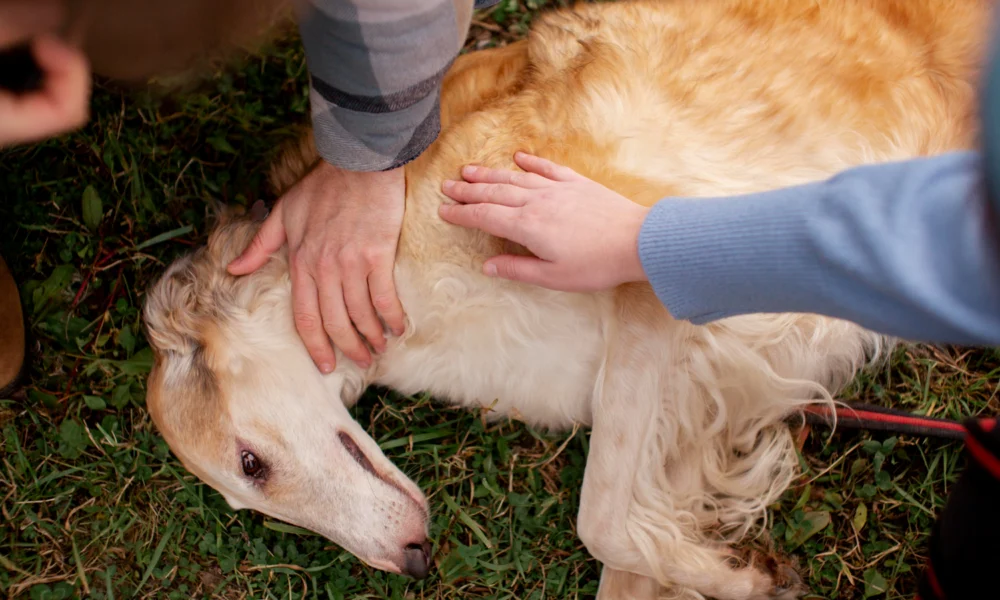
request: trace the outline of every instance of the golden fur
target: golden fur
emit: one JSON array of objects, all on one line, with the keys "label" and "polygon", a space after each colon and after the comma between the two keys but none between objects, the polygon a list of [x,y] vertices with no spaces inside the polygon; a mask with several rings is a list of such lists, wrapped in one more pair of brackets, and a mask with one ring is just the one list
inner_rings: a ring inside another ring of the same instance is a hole
[{"label": "golden fur", "polygon": [[[426,502],[417,487],[387,460],[346,411],[372,382],[409,394],[426,390],[444,402],[474,408],[491,406],[495,417],[515,416],[538,426],[563,429],[579,423],[593,428],[577,526],[587,550],[604,564],[600,598],[707,597],[729,600],[795,597],[800,590],[767,572],[739,563],[732,549],[762,524],[766,511],[797,475],[797,458],[784,419],[810,402],[824,402],[892,342],[855,325],[809,314],[749,315],[698,327],[672,319],[646,284],[593,294],[560,293],[483,277],[480,265],[510,244],[481,233],[450,226],[437,217],[441,182],[469,162],[514,169],[512,155],[519,149],[550,158],[647,205],[667,195],[710,196],[754,191],[822,179],[850,166],[969,148],[975,143],[975,92],[990,8],[986,0],[666,0],[604,3],[553,11],[536,20],[528,41],[462,56],[447,75],[442,98],[444,129],[436,144],[406,168],[406,213],[397,256],[396,284],[408,318],[408,330],[365,372],[345,359],[325,378],[313,366],[294,329],[285,252],[250,277],[230,278],[224,269],[252,237],[257,225],[245,219],[227,220],[213,232],[207,246],[173,265],[149,293],[145,316],[157,361],[149,383],[148,406],[160,430],[184,464],[238,507],[251,507],[323,533],[374,566],[399,572],[399,549],[426,534]],[[297,181],[318,158],[308,135],[276,162],[272,179],[278,192]],[[274,469],[263,484],[248,482],[239,468],[240,447],[253,447]],[[361,448],[373,469],[361,469],[332,432],[346,432]]]}]

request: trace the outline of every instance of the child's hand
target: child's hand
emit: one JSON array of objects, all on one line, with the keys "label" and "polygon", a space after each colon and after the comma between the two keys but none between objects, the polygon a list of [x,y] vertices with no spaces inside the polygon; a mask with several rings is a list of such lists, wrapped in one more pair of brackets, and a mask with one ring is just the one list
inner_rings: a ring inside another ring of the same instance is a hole
[{"label": "child's hand", "polygon": [[460,204],[440,206],[440,216],[449,223],[481,230],[525,246],[538,258],[506,255],[491,258],[483,265],[485,274],[564,291],[594,291],[608,289],[627,282],[647,280],[638,255],[637,241],[640,229],[648,210],[599,184],[580,175],[568,168],[528,154],[516,153],[515,161],[526,173],[467,166],[461,172],[465,181],[445,181],[442,188],[445,194]]}]

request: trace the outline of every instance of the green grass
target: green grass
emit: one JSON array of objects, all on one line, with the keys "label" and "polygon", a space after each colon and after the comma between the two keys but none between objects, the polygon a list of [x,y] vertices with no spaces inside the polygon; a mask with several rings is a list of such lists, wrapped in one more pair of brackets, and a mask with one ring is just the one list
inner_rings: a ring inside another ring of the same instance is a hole
[{"label": "green grass", "polygon": [[[35,361],[30,385],[15,397],[0,400],[0,596],[37,599],[60,598],[573,598],[593,596],[600,571],[576,538],[574,519],[585,462],[587,433],[547,437],[518,424],[484,425],[476,414],[433,407],[428,398],[406,398],[372,389],[353,413],[399,466],[426,490],[434,507],[431,531],[438,562],[429,580],[418,583],[369,569],[326,540],[247,511],[236,512],[181,467],[153,427],[144,407],[144,379],[151,362],[138,315],[146,285],[175,257],[203,241],[210,201],[248,204],[264,194],[263,175],[274,148],[308,118],[303,55],[292,39],[175,98],[102,86],[96,91],[92,124],[73,136],[0,154],[0,249],[20,280],[34,338]],[[830,440],[815,431],[806,442],[802,460],[807,472],[775,511],[773,532],[781,547],[794,552],[817,598],[910,597],[931,520],[964,465],[958,444],[842,432]],[[920,348],[899,351],[891,368],[859,381],[848,397],[954,418],[997,410],[996,389],[1000,357],[994,351]],[[475,49],[522,36],[536,5],[511,2],[481,17],[467,47]]]}]

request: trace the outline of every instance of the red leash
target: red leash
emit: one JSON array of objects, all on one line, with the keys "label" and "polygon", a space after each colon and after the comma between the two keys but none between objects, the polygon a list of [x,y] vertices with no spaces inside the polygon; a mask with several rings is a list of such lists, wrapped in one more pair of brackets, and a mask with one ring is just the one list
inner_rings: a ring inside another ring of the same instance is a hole
[{"label": "red leash", "polygon": [[[835,421],[838,428],[842,427],[899,433],[956,440],[965,439],[966,429],[960,422],[948,419],[921,416],[898,410],[860,403],[848,405],[838,405],[833,409],[827,405],[812,405],[804,409],[805,421],[812,425],[833,426]],[[995,419],[985,419],[980,421],[987,430],[995,426]]]}]

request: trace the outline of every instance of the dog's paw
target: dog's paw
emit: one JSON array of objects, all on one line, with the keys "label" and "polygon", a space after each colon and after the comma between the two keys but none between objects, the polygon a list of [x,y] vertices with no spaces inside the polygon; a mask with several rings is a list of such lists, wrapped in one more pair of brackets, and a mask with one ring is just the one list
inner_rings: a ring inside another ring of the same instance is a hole
[{"label": "dog's paw", "polygon": [[792,559],[782,556],[772,549],[750,549],[744,551],[742,557],[747,564],[765,576],[767,583],[761,586],[760,592],[753,600],[798,600],[805,591],[805,587]]},{"label": "dog's paw", "polygon": [[805,587],[799,574],[791,565],[785,564],[779,564],[776,572],[772,574],[774,585],[769,598],[773,600],[797,600],[805,593]]}]

